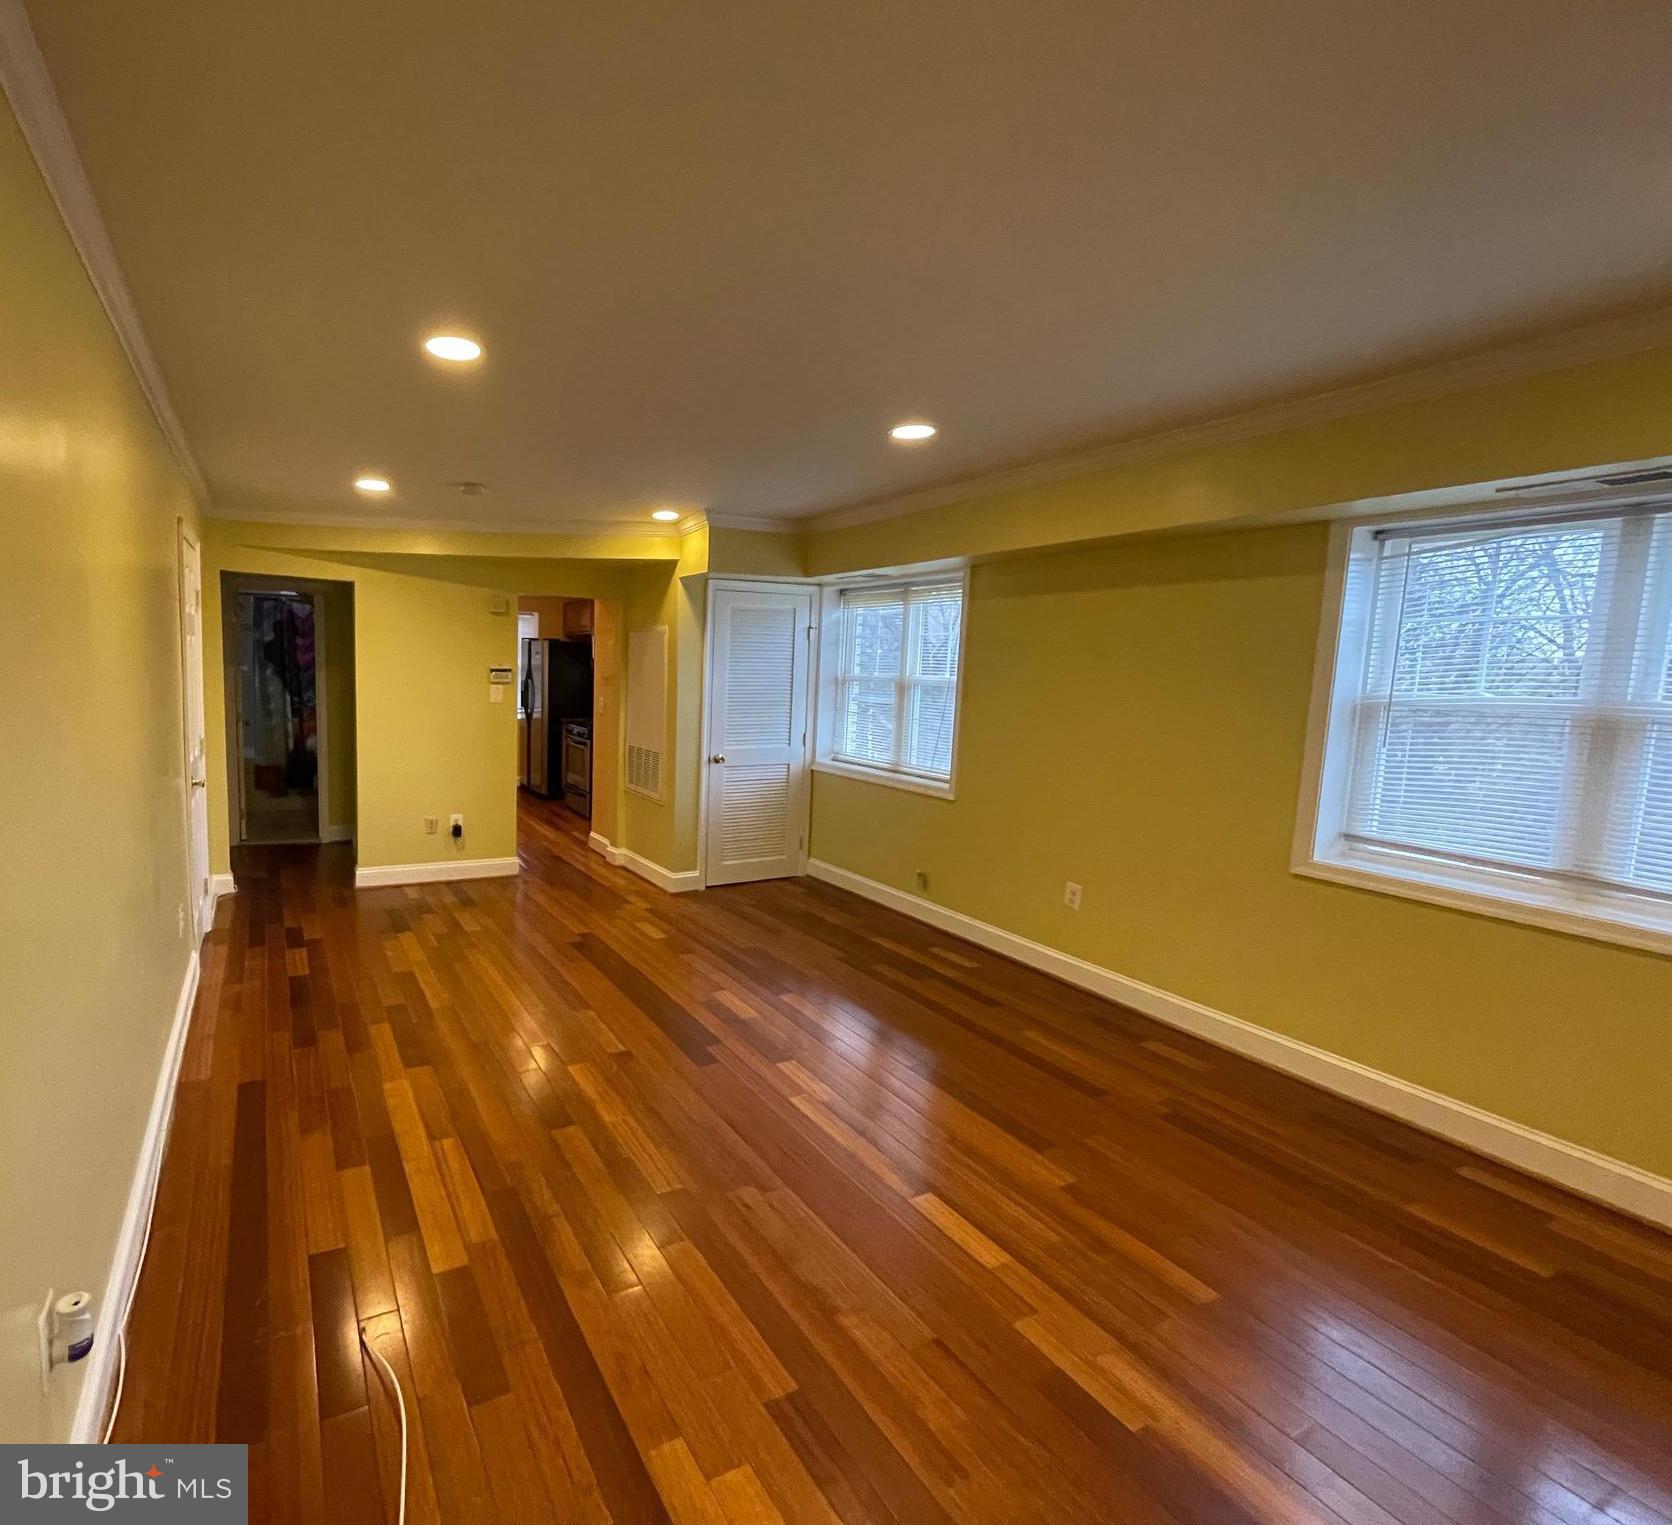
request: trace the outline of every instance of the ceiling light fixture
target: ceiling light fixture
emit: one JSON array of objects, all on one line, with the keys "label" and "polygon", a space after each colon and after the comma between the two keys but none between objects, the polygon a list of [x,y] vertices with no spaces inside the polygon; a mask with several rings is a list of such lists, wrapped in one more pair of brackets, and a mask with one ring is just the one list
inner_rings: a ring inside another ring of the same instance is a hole
[{"label": "ceiling light fixture", "polygon": [[479,359],[482,354],[482,345],[471,339],[460,335],[438,334],[431,336],[424,341],[423,348],[435,358],[454,363],[468,363]]},{"label": "ceiling light fixture", "polygon": [[937,432],[936,427],[926,422],[917,421],[898,424],[889,430],[890,437],[895,441],[909,443],[925,441],[935,436]]},{"label": "ceiling light fixture", "polygon": [[653,511],[651,515],[652,519],[661,522],[676,522],[681,516],[680,511],[672,508],[661,508]]},{"label": "ceiling light fixture", "polygon": [[363,476],[356,479],[353,484],[357,491],[367,494],[378,495],[385,494],[391,491],[391,485],[389,481],[383,478],[374,476]]}]

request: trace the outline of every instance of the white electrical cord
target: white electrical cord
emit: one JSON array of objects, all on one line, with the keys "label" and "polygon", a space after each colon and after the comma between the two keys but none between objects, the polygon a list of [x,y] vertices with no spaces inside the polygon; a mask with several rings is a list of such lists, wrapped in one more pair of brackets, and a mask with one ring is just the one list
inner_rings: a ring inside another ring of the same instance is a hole
[{"label": "white electrical cord", "polygon": [[[118,1362],[116,1383],[107,1424],[100,1443],[109,1443],[116,1427],[125,1384],[126,1360],[126,1328],[136,1296],[151,1240],[161,1173],[160,1166],[154,1174],[149,1187],[145,1230],[138,1259],[116,1329]],[[390,1363],[374,1348],[362,1324],[359,1328],[360,1341],[393,1390],[398,1407],[400,1420],[401,1456],[399,1501],[397,1525],[405,1525],[408,1475],[408,1422],[406,1401],[398,1377]]]},{"label": "white electrical cord", "polygon": [[116,1384],[107,1423],[100,1443],[109,1444],[116,1426],[125,1383],[126,1353],[126,1328],[137,1293],[151,1238],[162,1169],[160,1159],[150,1181],[145,1221],[145,1229],[138,1260],[128,1288],[121,1315],[115,1329],[118,1363]]},{"label": "white electrical cord", "polygon": [[406,1401],[398,1378],[392,1366],[373,1346],[367,1336],[365,1326],[361,1325],[359,1329],[361,1343],[392,1387],[399,1408],[401,1444],[401,1460],[399,1502],[397,1525],[404,1525],[406,1514],[408,1460],[407,1423]]}]

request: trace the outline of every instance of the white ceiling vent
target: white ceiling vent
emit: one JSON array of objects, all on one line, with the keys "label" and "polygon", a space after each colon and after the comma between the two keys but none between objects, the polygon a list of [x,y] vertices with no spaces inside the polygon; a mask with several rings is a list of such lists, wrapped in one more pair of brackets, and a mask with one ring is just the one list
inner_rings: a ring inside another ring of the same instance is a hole
[{"label": "white ceiling vent", "polygon": [[1500,486],[1494,489],[1495,493],[1521,495],[1533,492],[1575,489],[1633,487],[1672,483],[1672,467],[1661,466]]}]

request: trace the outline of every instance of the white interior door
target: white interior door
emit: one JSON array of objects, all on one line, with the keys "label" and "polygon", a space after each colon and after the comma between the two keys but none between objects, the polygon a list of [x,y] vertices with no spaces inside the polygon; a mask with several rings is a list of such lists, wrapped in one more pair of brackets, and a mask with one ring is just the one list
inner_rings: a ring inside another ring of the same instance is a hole
[{"label": "white interior door", "polygon": [[210,894],[204,706],[201,558],[199,543],[182,524],[179,534],[184,742],[187,786],[187,837],[191,911],[194,931],[199,941],[208,931],[213,920],[214,896]]},{"label": "white interior door", "polygon": [[767,585],[712,590],[710,608],[710,673],[706,794],[706,884],[715,885],[795,875],[801,872],[808,792],[808,680],[813,601],[812,589]]}]

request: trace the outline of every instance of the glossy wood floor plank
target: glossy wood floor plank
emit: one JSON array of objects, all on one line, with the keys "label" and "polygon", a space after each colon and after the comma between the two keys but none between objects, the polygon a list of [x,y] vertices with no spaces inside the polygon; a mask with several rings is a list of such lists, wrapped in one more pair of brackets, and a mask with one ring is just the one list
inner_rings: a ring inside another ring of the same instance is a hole
[{"label": "glossy wood floor plank", "polygon": [[584,825],[555,806],[524,802],[520,878],[355,892],[345,847],[248,849],[209,943],[140,1297],[119,1439],[248,1441],[258,1521],[392,1520],[399,1475],[398,1429],[386,1386],[359,1346],[360,1325],[406,1384],[411,1408],[412,1521],[1084,1521],[1443,1525],[1668,1525],[1672,1520],[1672,1239],[824,885],[792,880],[669,898],[586,850]]}]

